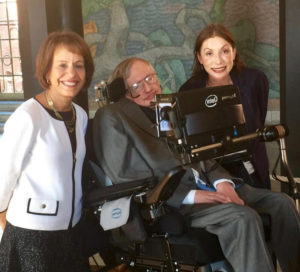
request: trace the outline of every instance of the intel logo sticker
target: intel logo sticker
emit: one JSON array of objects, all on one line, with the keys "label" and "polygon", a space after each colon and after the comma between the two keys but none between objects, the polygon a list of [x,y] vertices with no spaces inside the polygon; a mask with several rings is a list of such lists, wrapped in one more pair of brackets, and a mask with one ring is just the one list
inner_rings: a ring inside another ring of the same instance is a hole
[{"label": "intel logo sticker", "polygon": [[122,212],[120,208],[116,208],[112,210],[112,217],[113,219],[117,219],[121,217]]},{"label": "intel logo sticker", "polygon": [[218,101],[218,97],[215,95],[210,95],[206,98],[205,103],[206,107],[211,108],[216,106]]}]

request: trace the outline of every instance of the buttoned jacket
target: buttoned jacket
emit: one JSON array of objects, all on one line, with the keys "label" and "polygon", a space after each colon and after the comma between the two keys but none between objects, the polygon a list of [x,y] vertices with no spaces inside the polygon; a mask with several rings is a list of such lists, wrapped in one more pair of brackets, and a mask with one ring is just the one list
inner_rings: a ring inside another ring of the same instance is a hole
[{"label": "buttoned jacket", "polygon": [[22,104],[11,116],[5,124],[4,133],[0,141],[0,212],[7,209],[7,220],[12,224],[19,227],[37,230],[58,230],[67,229],[71,220],[72,227],[79,221],[81,216],[82,198],[81,177],[83,160],[85,155],[84,137],[87,124],[87,116],[83,109],[75,104],[76,116],[76,134],[77,148],[74,161],[69,135],[65,126],[64,122],[53,118],[39,102],[32,98]]}]

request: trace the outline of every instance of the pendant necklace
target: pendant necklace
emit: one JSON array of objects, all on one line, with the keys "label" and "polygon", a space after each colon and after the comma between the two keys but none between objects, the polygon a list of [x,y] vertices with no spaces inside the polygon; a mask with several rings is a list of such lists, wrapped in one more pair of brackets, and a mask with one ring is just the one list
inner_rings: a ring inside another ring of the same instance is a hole
[{"label": "pendant necklace", "polygon": [[72,118],[71,120],[67,120],[63,119],[62,115],[55,109],[53,101],[50,98],[47,93],[47,91],[45,91],[45,97],[48,105],[53,111],[55,115],[59,120],[64,121],[66,127],[69,133],[73,133],[75,129],[76,114],[75,109],[73,105],[74,104],[71,104],[72,112]]}]

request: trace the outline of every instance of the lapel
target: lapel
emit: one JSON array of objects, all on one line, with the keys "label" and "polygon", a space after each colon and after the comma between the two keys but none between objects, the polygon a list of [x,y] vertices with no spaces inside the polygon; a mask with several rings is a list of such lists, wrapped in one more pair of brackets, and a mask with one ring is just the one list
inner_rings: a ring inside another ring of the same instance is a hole
[{"label": "lapel", "polygon": [[122,98],[118,103],[123,114],[139,127],[149,134],[157,138],[157,131],[156,127],[145,114],[140,108],[139,106],[132,101],[126,98]]}]

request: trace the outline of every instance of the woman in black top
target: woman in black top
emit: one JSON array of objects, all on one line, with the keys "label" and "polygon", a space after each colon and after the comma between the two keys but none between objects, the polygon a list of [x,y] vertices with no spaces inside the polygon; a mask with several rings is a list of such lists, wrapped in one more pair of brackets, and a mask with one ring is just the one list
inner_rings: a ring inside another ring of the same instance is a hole
[{"label": "woman in black top", "polygon": [[[264,73],[256,69],[245,67],[245,65],[239,58],[236,48],[235,42],[232,35],[227,28],[220,24],[211,24],[204,28],[199,34],[196,40],[194,50],[194,57],[195,55],[192,77],[182,85],[179,91],[184,91],[201,88],[235,84],[240,90],[244,113],[245,114],[247,131],[251,133],[264,126],[267,109],[269,86],[268,80]],[[248,163],[244,167],[250,175],[243,176],[252,186],[263,188],[270,188],[269,169],[269,164],[265,144],[258,139],[250,142],[249,150],[252,156],[251,161],[252,165]],[[230,170],[237,170],[236,166]]]}]

